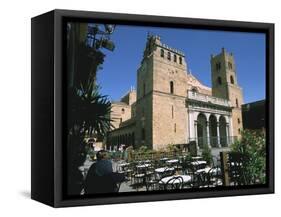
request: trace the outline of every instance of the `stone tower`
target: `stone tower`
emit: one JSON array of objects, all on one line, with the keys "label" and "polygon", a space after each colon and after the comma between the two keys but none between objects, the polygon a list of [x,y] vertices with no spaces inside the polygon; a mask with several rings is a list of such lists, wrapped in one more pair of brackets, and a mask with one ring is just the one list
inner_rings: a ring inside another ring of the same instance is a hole
[{"label": "stone tower", "polygon": [[187,96],[187,74],[185,58],[183,53],[175,49],[169,47],[161,43],[159,36],[148,36],[146,46],[141,64],[138,70],[137,81],[136,128],[136,144],[144,145],[157,150],[167,147],[168,144],[182,144],[187,142],[188,123],[187,110],[185,105],[185,101]]},{"label": "stone tower", "polygon": [[212,84],[212,94],[213,96],[226,99],[231,101],[232,107],[232,114],[233,136],[240,137],[240,133],[242,129],[242,113],[241,106],[243,103],[243,97],[242,88],[238,84],[237,80],[236,67],[234,57],[232,53],[227,53],[223,47],[221,53],[215,56],[213,54],[211,57]]}]

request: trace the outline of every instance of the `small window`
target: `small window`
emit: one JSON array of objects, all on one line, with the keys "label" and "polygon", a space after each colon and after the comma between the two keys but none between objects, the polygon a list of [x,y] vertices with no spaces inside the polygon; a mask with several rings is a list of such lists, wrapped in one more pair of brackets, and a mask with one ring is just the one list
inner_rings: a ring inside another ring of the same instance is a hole
[{"label": "small window", "polygon": [[164,57],[164,50],[162,48],[160,52],[161,57],[165,58]]},{"label": "small window", "polygon": [[182,57],[179,57],[179,63],[182,64]]},{"label": "small window", "polygon": [[174,62],[177,62],[177,57],[175,53],[174,56]]},{"label": "small window", "polygon": [[236,107],[239,107],[238,100],[236,97]]},{"label": "small window", "polygon": [[231,84],[234,84],[234,79],[232,75],[230,77]]},{"label": "small window", "polygon": [[217,63],[216,64],[216,69],[218,72],[221,68],[221,63],[219,62]]},{"label": "small window", "polygon": [[238,128],[238,133],[241,134],[241,130],[242,129]]},{"label": "small window", "polygon": [[222,81],[221,77],[218,77],[217,81],[220,86],[222,83]]},{"label": "small window", "polygon": [[171,54],[172,53],[168,52],[167,59],[170,60],[171,60]]},{"label": "small window", "polygon": [[240,124],[240,118],[237,119],[238,124]]},{"label": "small window", "polygon": [[174,85],[173,81],[170,81],[170,93],[173,94],[174,92]]},{"label": "small window", "polygon": [[194,93],[197,93],[198,91],[196,87],[192,87],[191,91]]},{"label": "small window", "polygon": [[121,111],[122,111],[122,115],[123,114],[125,113],[125,109],[123,107]]},{"label": "small window", "polygon": [[228,62],[228,68],[232,70],[232,63],[230,62]]},{"label": "small window", "polygon": [[174,125],[174,131],[176,134],[176,122]]}]

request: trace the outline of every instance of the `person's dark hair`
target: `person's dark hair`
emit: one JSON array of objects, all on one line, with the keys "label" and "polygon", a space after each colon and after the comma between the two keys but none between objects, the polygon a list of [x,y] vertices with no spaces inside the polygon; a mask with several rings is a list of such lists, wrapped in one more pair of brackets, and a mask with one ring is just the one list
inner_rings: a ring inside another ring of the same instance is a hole
[{"label": "person's dark hair", "polygon": [[105,150],[101,150],[97,152],[96,156],[97,160],[100,160],[108,158],[107,157],[107,152]]}]

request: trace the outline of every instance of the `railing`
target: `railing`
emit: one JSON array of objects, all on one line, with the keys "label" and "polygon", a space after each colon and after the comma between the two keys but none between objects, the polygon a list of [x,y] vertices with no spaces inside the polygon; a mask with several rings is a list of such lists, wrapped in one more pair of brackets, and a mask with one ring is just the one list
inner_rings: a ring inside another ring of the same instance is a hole
[{"label": "railing", "polygon": [[214,148],[225,147],[229,147],[229,145],[233,144],[237,139],[237,137],[236,136],[220,137],[212,136],[214,137],[203,137],[191,138],[188,140],[192,141],[196,141],[198,145],[198,146],[201,150],[204,146],[205,145],[210,144],[210,146]]},{"label": "railing", "polygon": [[227,106],[227,107],[231,106],[231,104],[229,100],[224,99],[215,97],[208,95],[203,94],[192,91],[188,91],[188,99],[191,99],[199,101],[204,102],[210,103],[218,105]]}]

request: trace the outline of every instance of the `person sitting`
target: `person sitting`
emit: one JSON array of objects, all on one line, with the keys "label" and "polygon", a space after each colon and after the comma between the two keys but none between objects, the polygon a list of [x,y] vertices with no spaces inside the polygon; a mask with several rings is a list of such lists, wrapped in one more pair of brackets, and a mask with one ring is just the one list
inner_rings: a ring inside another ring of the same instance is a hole
[{"label": "person sitting", "polygon": [[122,182],[125,179],[124,174],[117,173],[113,172],[112,166],[112,162],[108,159],[108,155],[106,151],[102,150],[97,152],[96,156],[97,160],[96,163],[93,163],[88,172],[86,177],[85,184],[85,194],[110,193],[117,192],[118,192],[118,188],[117,184]]}]

